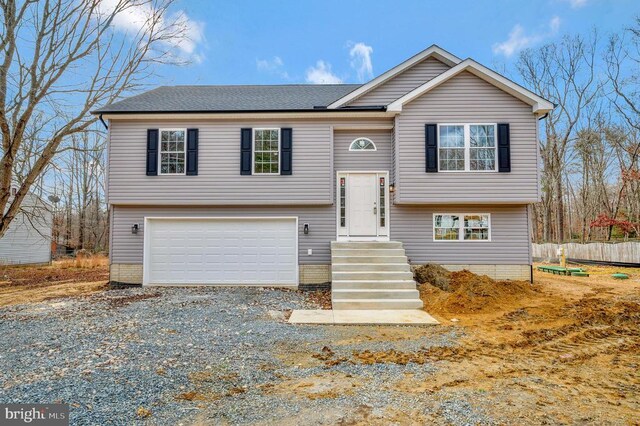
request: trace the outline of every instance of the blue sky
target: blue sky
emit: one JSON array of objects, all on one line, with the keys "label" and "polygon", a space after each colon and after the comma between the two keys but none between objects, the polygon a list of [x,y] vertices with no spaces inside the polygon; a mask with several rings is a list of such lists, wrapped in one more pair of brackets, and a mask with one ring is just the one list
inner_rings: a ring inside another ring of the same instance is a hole
[{"label": "blue sky", "polygon": [[192,28],[193,40],[185,49],[184,54],[194,59],[190,65],[181,67],[161,67],[155,84],[266,84],[335,82],[356,83],[381,73],[434,43],[462,58],[471,57],[491,68],[505,64],[508,70],[522,48],[533,47],[558,39],[564,34],[585,33],[596,27],[603,36],[631,25],[635,16],[640,14],[640,0],[553,0],[525,1],[516,0],[468,1],[395,1],[357,0],[210,1],[178,0],[172,9],[185,13]]}]

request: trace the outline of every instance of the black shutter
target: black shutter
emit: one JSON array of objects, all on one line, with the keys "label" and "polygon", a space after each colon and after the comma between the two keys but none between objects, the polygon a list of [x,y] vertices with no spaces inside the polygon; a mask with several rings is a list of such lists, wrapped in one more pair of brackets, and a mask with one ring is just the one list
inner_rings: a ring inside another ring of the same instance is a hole
[{"label": "black shutter", "polygon": [[186,175],[194,176],[198,174],[198,145],[199,129],[187,129],[186,169]]},{"label": "black shutter", "polygon": [[511,172],[510,151],[510,131],[508,123],[501,123],[497,125],[498,127],[498,168],[499,172]]},{"label": "black shutter", "polygon": [[281,158],[280,175],[292,175],[292,128],[281,128],[281,143],[280,154]]},{"label": "black shutter", "polygon": [[147,147],[146,170],[146,176],[154,176],[158,175],[158,151],[159,129],[147,129]]},{"label": "black shutter", "polygon": [[438,172],[438,158],[437,135],[437,124],[425,124],[425,170],[427,173]]},{"label": "black shutter", "polygon": [[252,161],[252,128],[241,128],[241,175],[251,175],[252,173],[251,167]]}]

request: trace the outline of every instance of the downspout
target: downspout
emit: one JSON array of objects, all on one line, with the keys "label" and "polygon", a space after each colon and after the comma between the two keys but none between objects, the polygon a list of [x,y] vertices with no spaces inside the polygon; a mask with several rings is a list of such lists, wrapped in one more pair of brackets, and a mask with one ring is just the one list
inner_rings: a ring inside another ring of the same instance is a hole
[{"label": "downspout", "polygon": [[104,121],[102,113],[101,115],[100,113],[99,118],[100,120],[104,126],[107,131],[109,129],[107,123]]},{"label": "downspout", "polygon": [[[528,223],[529,230],[530,250],[532,250],[532,245],[533,243],[532,238],[533,236],[531,230],[532,222],[531,222],[533,219],[530,214],[530,209],[531,208],[527,207],[527,214],[529,225]],[[534,284],[534,270],[533,263],[531,263],[530,266],[530,280],[531,284]],[[543,120],[548,117],[549,113],[549,111],[542,116],[538,118],[539,121]],[[536,134],[538,133],[538,129],[536,127]],[[533,258],[531,258],[531,262],[533,262]],[[557,106],[554,103],[554,107]],[[536,141],[537,145],[539,141]]]}]

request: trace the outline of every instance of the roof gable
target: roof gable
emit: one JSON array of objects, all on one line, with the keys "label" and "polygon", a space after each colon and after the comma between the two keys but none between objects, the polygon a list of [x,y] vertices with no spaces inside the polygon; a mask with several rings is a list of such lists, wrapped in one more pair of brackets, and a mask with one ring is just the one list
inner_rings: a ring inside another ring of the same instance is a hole
[{"label": "roof gable", "polygon": [[327,108],[334,109],[346,106],[350,102],[360,97],[376,88],[417,64],[431,57],[432,57],[450,66],[456,66],[460,61],[460,59],[436,45],[433,45],[417,54],[365,84],[356,89],[332,103]]},{"label": "roof gable", "polygon": [[531,106],[533,113],[543,114],[548,112],[554,108],[554,104],[490,69],[470,59],[466,59],[454,67],[408,93],[398,99],[387,106],[387,111],[392,112],[401,112],[403,105],[426,93],[464,71],[467,71],[476,76],[522,101]]},{"label": "roof gable", "polygon": [[441,74],[452,67],[438,60],[433,57],[429,57],[391,78],[377,87],[349,102],[347,106],[351,108],[355,106],[380,106],[387,105],[419,86]]}]

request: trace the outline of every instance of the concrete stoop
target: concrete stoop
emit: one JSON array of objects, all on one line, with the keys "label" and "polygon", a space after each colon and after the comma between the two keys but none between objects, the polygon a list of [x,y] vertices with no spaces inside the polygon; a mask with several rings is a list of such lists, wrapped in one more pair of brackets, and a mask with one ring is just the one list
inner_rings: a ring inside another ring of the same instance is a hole
[{"label": "concrete stoop", "polygon": [[332,305],[334,310],[397,310],[418,309],[423,307],[404,249],[401,242],[331,242],[332,262]]}]

